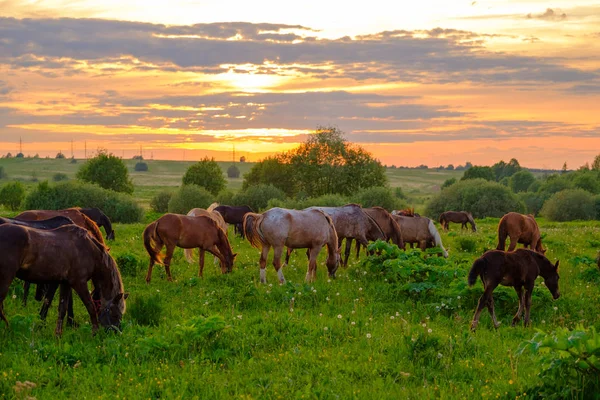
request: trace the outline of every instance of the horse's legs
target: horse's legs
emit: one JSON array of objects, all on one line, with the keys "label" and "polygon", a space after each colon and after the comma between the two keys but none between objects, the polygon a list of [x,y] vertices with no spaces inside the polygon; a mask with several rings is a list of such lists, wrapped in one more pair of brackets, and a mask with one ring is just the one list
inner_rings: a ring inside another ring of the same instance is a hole
[{"label": "horse's legs", "polygon": [[269,245],[263,245],[259,262],[260,270],[260,279],[261,283],[267,283],[266,278],[266,264],[270,247]]},{"label": "horse's legs", "polygon": [[480,297],[477,308],[472,321],[471,326],[471,330],[474,332],[478,324],[480,315],[483,309],[488,303],[492,295],[493,291],[497,285],[488,284],[487,287],[484,282],[484,287],[485,287],[483,295]]},{"label": "horse's legs", "polygon": [[71,327],[77,327],[77,324],[74,319],[73,302],[73,295],[70,290],[70,292],[68,305],[67,314],[67,325]]},{"label": "horse's legs", "polygon": [[426,251],[427,245],[427,241],[425,240],[421,240],[419,243],[420,249],[424,252]]},{"label": "horse's legs", "polygon": [[526,327],[530,325],[530,310],[532,301],[532,297],[533,285],[527,285],[529,286],[525,288],[524,301],[525,299],[525,306],[524,304],[525,309],[524,326]]},{"label": "horse's legs", "polygon": [[284,266],[287,266],[289,263],[290,256],[293,250],[292,248],[287,247],[286,252],[286,254]]},{"label": "horse's legs", "polygon": [[524,306],[525,300],[523,294],[524,294],[522,286],[516,287],[518,286],[515,286],[515,290],[518,296],[519,300],[519,307],[517,312],[512,321],[512,326],[514,326],[520,321]]},{"label": "horse's legs", "polygon": [[311,282],[315,280],[316,279],[317,259],[318,256],[323,246],[317,246],[309,249],[310,254],[308,267],[307,274],[305,279],[307,282]]},{"label": "horse's legs", "polygon": [[358,259],[360,254],[361,246],[360,242],[356,241],[355,247],[356,251],[356,258]]},{"label": "horse's legs", "polygon": [[67,313],[68,303],[71,296],[71,290],[68,283],[60,283],[60,292],[57,323],[56,326],[55,335],[60,337],[62,334],[62,327],[64,319]]},{"label": "horse's legs", "polygon": [[167,244],[166,249],[166,255],[164,260],[165,272],[166,272],[168,281],[173,281],[170,268],[170,263],[176,246],[174,245]]},{"label": "horse's legs", "polygon": [[516,237],[510,236],[510,244],[507,251],[510,252],[514,251],[516,247],[518,240],[518,238]]},{"label": "horse's legs", "polygon": [[24,289],[22,303],[23,307],[26,307],[31,283],[26,281],[24,283]]},{"label": "horse's legs", "polygon": [[[345,251],[346,263],[349,258],[349,256],[351,252],[352,242],[353,238],[346,238],[345,247]],[[358,257],[358,252],[356,257],[357,259]],[[357,242],[358,244],[358,241]]]},{"label": "horse's legs", "polygon": [[497,320],[495,312],[494,305],[493,295],[491,295],[488,300],[487,305],[487,307],[492,319],[494,327],[497,329],[500,325],[500,324]]},{"label": "horse's legs", "polygon": [[280,284],[284,284],[286,282],[284,276],[283,271],[281,268],[281,259],[283,251],[284,246],[274,246],[274,248],[273,265],[278,276]]},{"label": "horse's legs", "polygon": [[[98,315],[95,306],[94,307],[92,296],[88,288],[87,282],[81,282],[79,283],[73,283],[72,288],[78,295],[80,297],[86,308],[90,317],[92,324],[92,331],[95,335],[98,329]],[[96,290],[99,288],[94,285]],[[61,285],[61,291],[62,289],[62,283]]]},{"label": "horse's legs", "polygon": [[40,318],[45,321],[48,311],[51,306],[54,297],[57,289],[59,288],[59,283],[50,283],[48,284],[38,284],[38,287],[43,288],[42,305],[40,312]]},{"label": "horse's legs", "polygon": [[203,277],[204,259],[205,255],[205,251],[203,248],[199,248],[199,266],[198,275],[199,277]]},{"label": "horse's legs", "polygon": [[[1,287],[0,288],[0,319],[4,321],[7,327],[9,326],[9,323],[4,313],[3,304],[4,299],[5,299],[7,294],[8,294],[10,283],[7,283]],[[13,281],[12,280],[12,279],[8,281],[9,282]]]}]

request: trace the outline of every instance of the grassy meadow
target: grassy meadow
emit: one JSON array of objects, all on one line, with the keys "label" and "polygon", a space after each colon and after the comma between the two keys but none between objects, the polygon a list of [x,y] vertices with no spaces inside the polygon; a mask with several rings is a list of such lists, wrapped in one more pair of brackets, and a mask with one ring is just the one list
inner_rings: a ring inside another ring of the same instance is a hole
[{"label": "grassy meadow", "polygon": [[[485,309],[475,334],[468,329],[478,299],[483,291],[480,280],[470,289],[465,280],[473,260],[496,245],[498,219],[477,220],[478,233],[463,231],[455,224],[441,236],[450,258],[426,257],[418,250],[406,252],[403,262],[417,272],[408,275],[394,274],[384,267],[383,256],[352,258],[348,269],[339,268],[336,279],[327,279],[324,250],[320,256],[316,283],[305,284],[307,261],[302,251],[295,251],[284,272],[288,282],[280,286],[269,258],[266,285],[259,283],[259,251],[229,231],[232,246],[237,255],[233,273],[224,276],[207,256],[203,279],[197,277],[198,265],[187,263],[180,248],[176,250],[172,264],[173,282],[166,281],[163,267],[155,266],[152,283],[145,283],[148,258],[142,243],[143,228],[161,215],[148,213],[144,224],[115,224],[116,240],[110,243],[112,256],[118,261],[129,297],[121,334],[101,331],[93,337],[87,313],[78,297],[74,301],[77,329],[66,327],[62,338],[55,338],[56,302],[44,323],[37,316],[40,307],[31,294],[26,308],[22,306],[22,282],[14,280],[3,306],[11,327],[0,324],[0,398],[14,399],[93,398],[120,399],[157,398],[315,399],[534,398],[542,363],[539,356],[528,351],[518,354],[519,345],[531,339],[538,329],[548,332],[580,325],[600,329],[598,317],[600,274],[594,260],[600,245],[600,221],[559,223],[538,220],[549,260],[560,259],[560,298],[554,302],[540,277],[536,284],[531,312],[532,328],[509,326],[519,304],[513,289],[500,287],[493,293],[501,327],[495,330]],[[391,186],[401,186],[411,199],[425,198],[434,193],[445,179],[461,176],[459,171],[388,169]],[[150,161],[148,173],[132,173],[137,197],[144,205],[160,187],[178,185],[189,162]],[[0,160],[10,178],[30,179],[34,170],[38,180],[49,179],[58,171],[73,177],[81,162],[70,164],[68,160],[12,160]],[[228,182],[233,191],[241,186],[241,180]],[[136,162],[126,161],[131,172]],[[14,215],[4,209],[0,215]],[[237,164],[248,169],[252,164]]]}]

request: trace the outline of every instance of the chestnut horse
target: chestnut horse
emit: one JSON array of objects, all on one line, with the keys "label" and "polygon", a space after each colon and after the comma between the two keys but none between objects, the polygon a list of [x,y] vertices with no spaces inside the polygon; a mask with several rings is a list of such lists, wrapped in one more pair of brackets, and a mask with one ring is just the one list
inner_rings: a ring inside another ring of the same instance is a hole
[{"label": "chestnut horse", "polygon": [[553,265],[544,255],[528,249],[518,249],[514,252],[506,252],[498,250],[489,250],[474,262],[468,276],[469,287],[475,284],[478,276],[480,276],[484,287],[484,293],[480,298],[471,325],[472,331],[476,329],[481,311],[487,306],[495,328],[500,327],[495,315],[493,296],[493,291],[500,284],[514,287],[519,299],[519,308],[511,323],[514,327],[520,320],[524,308],[525,310],[524,326],[530,325],[530,312],[532,293],[538,274],[544,278],[544,283],[555,300],[560,296],[558,284],[559,278],[558,272],[559,260]]},{"label": "chestnut horse", "polygon": [[443,246],[440,235],[431,219],[424,217],[412,216],[410,217],[397,215],[393,215],[393,218],[399,223],[402,233],[404,243],[418,244],[421,250],[424,251],[428,248],[437,247],[441,248],[443,256],[447,258],[449,254]]},{"label": "chestnut horse", "polygon": [[411,210],[411,208],[407,208],[402,210],[393,210],[391,213],[391,215],[405,216],[412,217],[420,217],[420,215],[419,214],[414,212],[414,206]]},{"label": "chestnut horse", "polygon": [[514,212],[509,212],[503,216],[498,225],[498,237],[499,241],[496,249],[504,251],[505,247],[506,238],[510,236],[510,244],[508,250],[510,252],[515,250],[517,243],[524,244],[524,248],[529,248],[545,255],[546,250],[542,246],[541,236],[539,228],[535,220],[533,215],[525,215]]},{"label": "chestnut horse", "polygon": [[[388,211],[381,207],[362,208],[364,212],[375,220],[384,233],[385,237],[383,240],[390,241],[390,240],[400,248],[404,248],[404,243],[400,226]],[[356,256],[358,259],[361,246],[360,242],[356,241]],[[346,244],[347,249],[351,242],[351,239],[347,239]],[[377,240],[370,237],[367,237],[368,240]]]},{"label": "chestnut horse", "polygon": [[[214,203],[210,205],[208,209],[194,208],[187,213],[188,216],[206,216],[214,220],[223,231],[227,234],[228,227],[222,216],[219,212],[214,211],[214,209],[219,203]],[[184,252],[186,258],[189,263],[193,263],[193,249],[185,249]],[[217,260],[216,256],[214,260]]]},{"label": "chestnut horse", "polygon": [[[168,213],[148,225],[143,232],[144,245],[150,257],[148,272],[145,281],[150,284],[153,267],[155,263],[164,265],[168,280],[172,281],[170,266],[175,247],[186,249],[199,248],[200,252],[198,276],[203,277],[204,260],[205,250],[220,259],[222,273],[228,273],[232,271],[235,255],[232,251],[227,235],[212,218],[205,216],[190,216]],[[160,252],[166,245],[166,255],[163,260]]]},{"label": "chestnut horse", "polygon": [[463,211],[458,212],[454,211],[447,211],[440,214],[439,218],[439,222],[442,227],[445,231],[449,231],[449,223],[452,222],[457,223],[461,223],[461,229],[467,229],[467,223],[469,223],[473,232],[477,231],[475,222],[473,218],[471,213]]},{"label": "chestnut horse", "polygon": [[245,214],[253,211],[250,207],[246,205],[242,206],[237,206],[219,205],[217,204],[213,211],[219,212],[223,217],[226,223],[234,225],[234,232],[240,234],[243,239],[244,237],[243,222]]},{"label": "chestnut horse", "polygon": [[313,281],[316,277],[316,265],[318,255],[323,246],[327,246],[328,256],[326,263],[330,277],[334,278],[339,262],[338,239],[332,219],[323,212],[317,209],[299,210],[292,210],[280,208],[273,208],[261,214],[247,213],[244,219],[243,228],[246,236],[253,247],[261,249],[260,264],[260,277],[261,283],[266,283],[266,264],[270,247],[274,249],[273,266],[277,272],[280,283],[286,283],[281,266],[281,257],[285,246],[292,249],[303,248],[308,249],[309,257],[309,263],[305,281]]},{"label": "chestnut horse", "polygon": [[[120,328],[120,322],[125,310],[125,300],[128,296],[124,291],[121,276],[114,260],[107,251],[104,245],[88,234],[88,231],[75,225],[67,225],[51,230],[40,230],[12,224],[0,225],[0,301],[0,317],[8,326],[8,321],[4,314],[2,305],[12,281],[15,277],[28,281],[40,283],[51,282],[61,282],[59,313],[56,329],[57,336],[62,335],[62,326],[72,288],[79,296],[85,305],[90,316],[93,332],[97,332],[99,320],[103,326]],[[101,304],[99,314],[96,310],[87,283],[90,279],[100,294]]]}]

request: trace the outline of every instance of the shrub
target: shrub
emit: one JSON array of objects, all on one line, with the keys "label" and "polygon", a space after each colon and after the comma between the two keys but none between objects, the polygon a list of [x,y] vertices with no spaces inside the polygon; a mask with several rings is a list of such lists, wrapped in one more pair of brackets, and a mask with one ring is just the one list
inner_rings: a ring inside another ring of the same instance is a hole
[{"label": "shrub", "polygon": [[0,202],[8,208],[14,211],[18,210],[22,202],[25,195],[25,189],[23,185],[19,182],[11,182],[4,185],[0,190]]},{"label": "shrub", "polygon": [[468,237],[458,237],[456,240],[457,247],[462,251],[472,253],[476,251],[477,249],[477,242],[475,239]]},{"label": "shrub", "polygon": [[406,200],[407,198],[401,187],[397,187],[395,188],[394,189],[394,195],[397,199]]},{"label": "shrub", "polygon": [[503,186],[496,182],[491,182],[481,179],[469,179],[457,183],[445,189],[430,201],[426,208],[426,215],[436,218],[443,212],[447,210],[465,210],[471,212],[475,218],[496,217],[501,217],[509,211],[522,212],[525,210],[525,205],[507,187]]},{"label": "shrub", "polygon": [[150,206],[153,211],[159,213],[164,213],[168,212],[168,205],[171,198],[173,194],[173,191],[166,189],[156,194],[150,201]]},{"label": "shrub", "polygon": [[544,201],[538,194],[530,192],[523,192],[518,194],[519,199],[524,203],[526,208],[526,212],[529,214],[537,215],[540,211],[544,203]]},{"label": "shrub", "polygon": [[444,189],[456,183],[457,182],[456,178],[452,178],[445,180],[441,187],[441,189]]},{"label": "shrub", "polygon": [[128,302],[127,312],[136,323],[143,326],[158,326],[163,312],[163,305],[159,294],[152,294],[148,296],[136,296]]},{"label": "shrub", "polygon": [[234,193],[228,190],[222,190],[217,196],[217,197],[216,201],[220,204],[228,205],[232,204]]},{"label": "shrub", "polygon": [[96,207],[100,209],[110,218],[112,222],[131,223],[140,222],[143,217],[143,210],[135,201],[131,196],[109,190],[103,189],[95,185],[78,182],[69,181],[50,185],[46,182],[42,182],[25,198],[24,207],[27,209],[44,209],[55,210],[78,206],[81,207]]},{"label": "shrub", "polygon": [[3,166],[0,166],[0,179],[4,179],[8,178],[8,176]]},{"label": "shrub", "polygon": [[135,165],[134,170],[138,172],[144,172],[148,171],[148,164],[144,162],[137,162]]},{"label": "shrub", "polygon": [[214,202],[214,196],[204,188],[196,185],[184,185],[179,188],[172,196],[168,203],[168,211],[171,213],[186,214],[193,208],[207,208],[210,204]]},{"label": "shrub", "polygon": [[526,192],[532,183],[536,180],[534,176],[530,171],[526,170],[522,170],[517,172],[509,178],[509,186],[514,193]]},{"label": "shrub", "polygon": [[285,196],[284,192],[272,185],[268,185],[260,184],[261,185],[252,186],[236,194],[232,200],[233,205],[247,205],[257,212],[267,207],[269,200],[276,199],[284,200]]},{"label": "shrub", "polygon": [[600,195],[595,197],[595,201],[596,217],[597,220],[600,220]]},{"label": "shrub", "polygon": [[227,170],[227,176],[230,178],[239,178],[240,176],[240,171],[238,167],[234,164],[232,164]]},{"label": "shrub", "polygon": [[365,189],[358,193],[354,198],[355,202],[360,204],[366,208],[368,207],[379,206],[389,211],[396,209],[403,208],[405,203],[396,198],[390,189],[385,187],[374,187]]},{"label": "shrub", "polygon": [[55,175],[54,173],[52,180],[55,182],[66,181],[69,179],[66,173],[56,173]]},{"label": "shrub", "polygon": [[596,207],[593,195],[582,189],[567,189],[553,195],[550,199],[545,202],[541,212],[542,215],[550,220],[559,222],[577,220],[590,220],[596,218]]},{"label": "shrub", "polygon": [[535,179],[537,180],[533,181],[527,189],[528,193],[529,192],[535,193],[538,192],[542,185],[542,183],[541,179]]},{"label": "shrub", "polygon": [[182,181],[183,185],[195,185],[203,187],[215,196],[226,187],[226,182],[221,169],[214,159],[204,158],[204,159],[189,167],[183,177]]},{"label": "shrub", "polygon": [[121,273],[126,276],[133,277],[137,276],[137,273],[141,270],[142,264],[142,260],[138,258],[135,254],[131,253],[124,253],[116,257],[116,262],[118,266]]},{"label": "shrub", "polygon": [[575,177],[573,180],[573,184],[575,188],[580,188],[589,192],[596,194],[600,193],[600,180],[597,172],[577,172]]},{"label": "shrub", "polygon": [[60,152],[54,157],[57,159],[64,159],[66,158],[64,154],[61,152]]},{"label": "shrub", "polygon": [[323,196],[307,198],[296,202],[295,207],[287,207],[290,208],[295,208],[302,209],[313,206],[333,207],[337,207],[342,206],[351,202],[346,198],[339,194],[328,194]]},{"label": "shrub", "polygon": [[79,170],[76,175],[79,180],[89,183],[94,183],[105,189],[109,189],[118,192],[122,192],[132,194],[134,189],[128,174],[127,168],[122,160],[116,156],[101,149],[96,156],[88,160]]},{"label": "shrub", "polygon": [[558,175],[554,174],[547,177],[545,181],[543,181],[538,191],[541,198],[545,201],[549,199],[554,194],[559,192],[563,190],[569,189],[572,187],[571,183],[562,175]]}]

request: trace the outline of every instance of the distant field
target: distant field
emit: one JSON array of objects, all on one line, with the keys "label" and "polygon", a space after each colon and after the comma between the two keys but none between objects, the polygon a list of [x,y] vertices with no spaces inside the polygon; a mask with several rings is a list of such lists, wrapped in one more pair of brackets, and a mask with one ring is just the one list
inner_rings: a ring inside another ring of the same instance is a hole
[{"label": "distant field", "polygon": [[[137,160],[123,160],[128,168],[135,187],[134,197],[146,208],[153,195],[165,187],[176,187],[180,185],[182,177],[188,167],[195,162],[188,161],[145,160],[149,167],[149,172],[137,172],[133,170]],[[460,179],[464,171],[453,171],[430,169],[394,169],[388,168],[386,172],[391,188],[400,186],[418,208],[439,190],[444,181],[451,178]],[[86,160],[79,160],[75,163],[71,163],[70,159],[14,159],[0,159],[0,166],[4,167],[9,179],[15,179],[23,181],[28,187],[33,187],[36,181],[51,180],[56,173],[64,173],[71,179],[75,179],[76,172]],[[227,179],[227,188],[235,192],[241,189],[243,181],[243,175],[251,169],[254,163],[236,163],[241,172],[241,177],[237,179]],[[225,176],[227,169],[232,163],[220,161],[218,163],[221,167]]]}]

